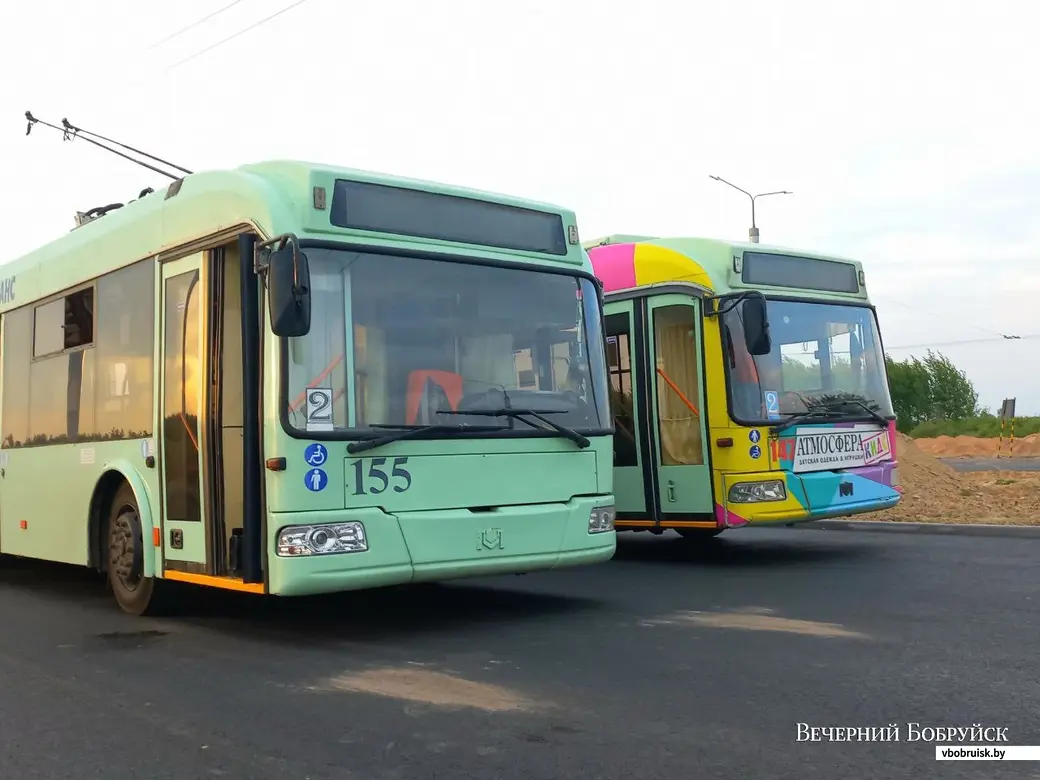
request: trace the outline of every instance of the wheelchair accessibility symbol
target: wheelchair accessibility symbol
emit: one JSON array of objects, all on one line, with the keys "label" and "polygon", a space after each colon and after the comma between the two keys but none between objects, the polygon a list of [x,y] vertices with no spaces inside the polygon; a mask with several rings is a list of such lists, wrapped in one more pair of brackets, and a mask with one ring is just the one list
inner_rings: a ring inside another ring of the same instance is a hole
[{"label": "wheelchair accessibility symbol", "polygon": [[328,457],[327,449],[321,443],[312,443],[306,449],[304,455],[305,462],[310,466],[317,467],[324,465]]}]

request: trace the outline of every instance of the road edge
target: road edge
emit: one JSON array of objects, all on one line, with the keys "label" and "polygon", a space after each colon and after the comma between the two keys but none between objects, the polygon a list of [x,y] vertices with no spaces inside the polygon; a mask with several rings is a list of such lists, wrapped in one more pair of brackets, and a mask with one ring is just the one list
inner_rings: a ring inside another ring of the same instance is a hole
[{"label": "road edge", "polygon": [[868,520],[818,520],[796,524],[794,528],[825,530],[840,530],[870,532],[892,532],[938,534],[976,536],[996,536],[1040,539],[1040,526],[984,524],[924,523]]}]

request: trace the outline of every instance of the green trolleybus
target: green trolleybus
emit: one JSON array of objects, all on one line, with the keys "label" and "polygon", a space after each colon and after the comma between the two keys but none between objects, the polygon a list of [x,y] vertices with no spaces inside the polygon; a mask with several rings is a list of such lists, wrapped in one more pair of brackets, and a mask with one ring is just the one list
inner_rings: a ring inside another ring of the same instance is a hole
[{"label": "green trolleybus", "polygon": [[602,295],[570,211],[504,196],[320,165],[277,161],[190,175],[130,202],[81,213],[72,232],[0,268],[0,429],[0,553],[89,566],[106,573],[119,606],[133,615],[156,611],[169,579],[255,593],[299,595],[500,573],[515,573],[608,560],[615,550],[612,480],[612,429],[602,327]]}]

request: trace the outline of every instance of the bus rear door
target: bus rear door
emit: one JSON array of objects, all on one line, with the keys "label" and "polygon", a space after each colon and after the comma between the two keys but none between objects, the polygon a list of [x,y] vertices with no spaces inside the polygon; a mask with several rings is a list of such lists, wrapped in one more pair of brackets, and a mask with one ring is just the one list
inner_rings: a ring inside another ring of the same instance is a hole
[{"label": "bus rear door", "polygon": [[642,412],[645,396],[638,379],[646,372],[639,370],[637,363],[645,357],[637,347],[635,320],[635,309],[633,301],[623,301],[605,305],[605,324],[607,344],[607,358],[610,381],[611,408],[615,430],[613,445],[614,451],[614,483],[615,505],[619,518],[647,521],[652,505],[647,504],[645,466],[650,461],[643,453],[648,444],[645,432],[645,416]]}]

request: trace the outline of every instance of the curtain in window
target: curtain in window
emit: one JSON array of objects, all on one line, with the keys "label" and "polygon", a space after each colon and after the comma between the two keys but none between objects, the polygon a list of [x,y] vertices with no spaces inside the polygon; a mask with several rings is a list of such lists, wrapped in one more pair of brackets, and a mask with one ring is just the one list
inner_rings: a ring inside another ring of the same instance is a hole
[{"label": "curtain in window", "polygon": [[691,307],[677,306],[655,310],[656,375],[659,419],[659,433],[662,461],[663,465],[700,465],[704,463],[699,404],[699,369]]}]

